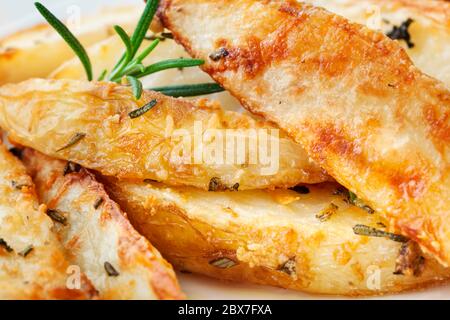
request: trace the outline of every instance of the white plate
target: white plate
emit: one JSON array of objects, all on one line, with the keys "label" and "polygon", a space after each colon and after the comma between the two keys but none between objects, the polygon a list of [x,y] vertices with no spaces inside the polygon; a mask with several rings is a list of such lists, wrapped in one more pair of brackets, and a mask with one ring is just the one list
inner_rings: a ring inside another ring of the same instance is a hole
[{"label": "white plate", "polygon": [[[187,274],[178,274],[182,288],[190,299],[290,299],[343,299],[343,297],[317,296],[288,290],[270,287],[228,282],[211,279],[202,276]],[[33,24],[41,19],[35,12],[33,4],[35,0],[29,0],[11,1],[1,0],[0,9],[0,36],[7,34],[25,26]],[[81,13],[86,12],[93,12],[95,8],[104,5],[109,5],[129,3],[139,3],[141,0],[91,0],[87,1],[77,0],[42,0],[40,1],[60,17],[68,14],[68,10],[71,6],[76,5],[80,7]],[[448,285],[415,292],[410,292],[402,294],[377,297],[374,299],[450,299],[450,286]]]}]

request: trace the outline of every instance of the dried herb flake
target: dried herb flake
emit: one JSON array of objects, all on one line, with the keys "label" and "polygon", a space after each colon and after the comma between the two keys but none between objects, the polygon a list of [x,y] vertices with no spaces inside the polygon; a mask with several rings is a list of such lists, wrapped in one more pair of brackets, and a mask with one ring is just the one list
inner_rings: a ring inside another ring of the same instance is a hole
[{"label": "dried herb flake", "polygon": [[84,138],[86,137],[86,134],[84,133],[75,133],[71,138],[67,144],[60,148],[55,151],[58,152],[68,148],[76,144]]},{"label": "dried herb flake", "polygon": [[0,238],[0,247],[2,247],[8,252],[12,252],[13,250],[7,243],[3,238]]},{"label": "dried herb flake", "polygon": [[141,107],[129,113],[129,117],[133,119],[141,116],[147,112],[151,109],[157,104],[157,100],[155,98],[148,103]]},{"label": "dried herb flake", "polygon": [[63,176],[64,176],[71,173],[77,173],[81,170],[81,166],[80,165],[69,161],[70,162],[67,162],[64,168],[63,172]]},{"label": "dried herb flake", "polygon": [[324,209],[319,213],[314,216],[322,222],[329,220],[337,211],[339,208],[336,204],[332,203],[330,203],[330,205]]},{"label": "dried herb flake", "polygon": [[381,230],[371,227],[364,225],[358,224],[353,227],[354,234],[359,235],[377,237],[384,237],[397,242],[407,242],[409,239],[402,235],[395,234]]},{"label": "dried herb flake", "polygon": [[34,249],[33,245],[30,245],[25,248],[25,249],[18,253],[20,256],[25,257],[29,255],[33,250]]},{"label": "dried herb flake", "polygon": [[104,201],[103,197],[99,197],[95,202],[94,205],[94,209],[98,209]]},{"label": "dried herb flake", "polygon": [[402,22],[400,26],[393,26],[393,29],[386,34],[388,37],[394,40],[404,40],[409,48],[413,48],[415,44],[411,42],[411,36],[408,29],[411,24],[414,20],[410,18],[409,17],[406,21]]},{"label": "dried herb flake", "polygon": [[120,275],[120,273],[113,267],[111,263],[107,262],[105,262],[104,265],[105,270],[108,275],[109,276],[116,277]]},{"label": "dried herb flake", "polygon": [[215,267],[223,269],[227,269],[233,267],[238,264],[233,260],[231,259],[226,257],[222,257],[211,261],[208,263]]},{"label": "dried herb flake", "polygon": [[223,58],[229,55],[229,53],[227,49],[223,47],[221,48],[220,48],[209,55],[209,58],[214,61],[218,61]]},{"label": "dried herb flake", "polygon": [[67,219],[59,210],[53,209],[47,209],[46,214],[54,221],[59,223],[63,225],[66,225],[67,223]]}]

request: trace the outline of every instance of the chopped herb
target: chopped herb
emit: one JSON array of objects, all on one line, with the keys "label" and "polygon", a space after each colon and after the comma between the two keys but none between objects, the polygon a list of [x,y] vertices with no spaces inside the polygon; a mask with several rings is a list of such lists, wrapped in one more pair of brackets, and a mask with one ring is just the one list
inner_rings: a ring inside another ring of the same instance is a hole
[{"label": "chopped herb", "polygon": [[54,221],[59,223],[63,225],[66,225],[67,223],[67,219],[59,210],[53,209],[47,209],[46,214]]},{"label": "chopped herb", "polygon": [[34,249],[33,245],[30,245],[25,248],[25,249],[18,253],[20,256],[25,257],[30,254],[33,250]]},{"label": "chopped herb", "polygon": [[402,22],[400,26],[393,26],[393,29],[386,34],[388,37],[394,40],[404,40],[409,48],[413,48],[415,44],[411,42],[411,36],[408,29],[411,24],[414,20],[410,19],[409,17],[406,21]]},{"label": "chopped herb", "polygon": [[226,257],[222,257],[211,261],[208,263],[212,265],[215,267],[223,269],[227,269],[233,267],[238,264],[233,260],[231,259]]},{"label": "chopped herb", "polygon": [[86,137],[86,134],[84,133],[75,133],[71,138],[67,144],[55,151],[57,152],[61,151],[72,146],[76,144],[81,140]]},{"label": "chopped herb", "polygon": [[108,275],[109,276],[116,277],[120,275],[118,271],[113,267],[111,263],[107,262],[105,262],[104,265],[105,270]]},{"label": "chopped herb", "polygon": [[356,235],[370,236],[375,237],[384,237],[397,242],[407,242],[409,239],[401,235],[391,233],[371,227],[364,225],[358,224],[353,227],[353,230]]},{"label": "chopped herb", "polygon": [[0,247],[2,247],[8,252],[12,252],[13,250],[7,243],[3,238],[0,238]]},{"label": "chopped herb", "polygon": [[94,209],[98,209],[104,201],[103,197],[99,197],[95,202],[94,205]]},{"label": "chopped herb", "polygon": [[22,159],[23,151],[24,150],[16,147],[13,147],[9,149],[9,153],[10,152],[19,159]]},{"label": "chopped herb", "polygon": [[319,213],[314,216],[322,222],[326,221],[332,217],[337,211],[339,208],[338,206],[333,203],[330,203],[330,205],[324,209]]},{"label": "chopped herb", "polygon": [[226,190],[233,191],[238,191],[239,185],[240,187],[239,183],[236,183],[230,187],[229,187],[222,183],[220,178],[218,177],[214,177],[210,179],[210,180],[208,188],[208,191],[228,191]]},{"label": "chopped herb", "polygon": [[386,225],[385,224],[381,222],[377,222],[377,225],[381,227],[382,228],[386,228]]},{"label": "chopped herb", "polygon": [[222,185],[220,179],[221,178],[216,177],[212,177],[214,178],[211,178],[209,184],[208,191],[216,191],[220,189]]},{"label": "chopped herb", "polygon": [[27,188],[33,187],[29,184],[25,183],[19,183],[13,180],[12,182],[11,180],[11,183],[12,187],[18,190],[20,190],[25,187],[29,187]]},{"label": "chopped herb", "polygon": [[278,270],[287,274],[291,276],[296,276],[296,257],[293,257],[289,259],[278,268]]},{"label": "chopped herb", "polygon": [[63,172],[63,176],[64,176],[71,173],[76,173],[80,171],[81,170],[81,166],[80,165],[69,161],[70,162],[67,162],[64,168]]},{"label": "chopped herb", "polygon": [[217,61],[229,55],[229,53],[227,49],[223,47],[217,50],[209,55],[209,58],[214,61]]},{"label": "chopped herb", "polygon": [[310,193],[310,189],[308,187],[301,185],[297,185],[299,186],[296,186],[290,189],[300,194],[308,194]]},{"label": "chopped herb", "polygon": [[144,179],[143,182],[146,183],[155,183],[159,181],[152,179],[151,179]]},{"label": "chopped herb", "polygon": [[[166,39],[172,39],[173,35],[167,32],[163,32],[158,36],[145,37],[147,32],[158,8],[159,0],[148,0],[143,12],[139,19],[133,33],[130,37],[123,28],[118,25],[114,26],[114,30],[119,36],[125,46],[126,50],[110,71],[104,70],[98,79],[100,81],[106,80],[111,82],[120,83],[124,77],[131,76],[137,79],[141,78],[152,73],[172,68],[181,68],[198,66],[204,63],[204,60],[194,59],[171,59],[160,61],[149,66],[144,66],[142,62],[155,48],[160,42]],[[93,79],[91,62],[87,53],[80,42],[61,21],[40,3],[35,3],[36,7],[41,14],[56,31],[60,34],[67,44],[71,47],[82,63],[84,67],[89,81]],[[139,52],[144,39],[154,40],[148,46]],[[136,98],[139,98],[139,82],[135,81],[138,86],[134,86],[133,92]]]},{"label": "chopped herb", "polygon": [[147,112],[151,109],[157,104],[157,100],[155,99],[151,100],[151,101],[140,108],[133,111],[129,113],[129,117],[133,119],[141,116]]},{"label": "chopped herb", "polygon": [[334,195],[342,195],[346,198],[343,199],[348,203],[360,208],[364,210],[370,214],[373,214],[375,211],[371,207],[367,205],[360,199],[356,196],[356,194],[344,188],[339,188],[335,191]]},{"label": "chopped herb", "polygon": [[406,275],[410,276],[413,275],[417,277],[421,275],[424,269],[425,259],[422,255],[422,253],[418,244],[412,241],[409,241],[402,244],[396,261],[395,269],[394,274],[399,275]]}]

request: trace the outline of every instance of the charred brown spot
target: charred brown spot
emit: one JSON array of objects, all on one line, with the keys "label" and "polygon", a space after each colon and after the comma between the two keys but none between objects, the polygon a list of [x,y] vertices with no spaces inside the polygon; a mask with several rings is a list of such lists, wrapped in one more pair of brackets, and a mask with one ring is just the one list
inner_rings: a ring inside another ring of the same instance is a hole
[{"label": "charred brown spot", "polygon": [[418,244],[412,241],[407,242],[402,244],[398,256],[396,260],[396,264],[394,274],[401,275],[416,276],[416,277],[421,275],[424,269],[425,264],[425,260]]}]

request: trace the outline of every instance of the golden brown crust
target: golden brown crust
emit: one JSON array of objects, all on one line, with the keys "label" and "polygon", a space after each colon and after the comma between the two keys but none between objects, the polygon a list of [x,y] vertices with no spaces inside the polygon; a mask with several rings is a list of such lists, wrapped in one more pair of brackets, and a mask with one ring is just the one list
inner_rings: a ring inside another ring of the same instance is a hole
[{"label": "golden brown crust", "polygon": [[[56,223],[55,229],[59,238],[66,250],[70,263],[77,265],[92,281],[99,293],[99,299],[179,299],[184,297],[180,289],[172,268],[149,242],[135,231],[117,204],[111,200],[100,183],[96,181],[94,176],[82,168],[74,166],[68,166],[67,162],[50,158],[34,150],[26,149],[23,153],[22,158],[36,185],[39,197],[49,207],[64,216],[66,220],[64,224]],[[120,273],[116,277],[108,276],[104,267],[105,262],[109,263]]]},{"label": "golden brown crust", "polygon": [[[138,102],[134,99],[130,88],[112,83],[65,80],[30,80],[22,83],[6,85],[0,88],[0,124],[12,140],[40,151],[51,156],[72,161],[107,175],[131,179],[152,179],[174,185],[190,185],[208,190],[212,178],[220,178],[221,183],[228,188],[239,184],[239,189],[290,187],[302,182],[314,183],[328,180],[329,176],[308,158],[302,148],[283,133],[267,142],[267,150],[279,151],[279,157],[273,151],[270,164],[260,160],[252,161],[253,150],[248,146],[243,151],[244,158],[242,163],[227,160],[227,151],[216,161],[208,162],[207,150],[225,149],[227,145],[225,129],[233,129],[232,133],[246,138],[245,144],[252,140],[258,151],[261,141],[253,138],[251,131],[259,135],[258,129],[265,128],[267,134],[279,132],[269,123],[234,112],[225,112],[217,106],[204,100],[190,101],[171,98],[155,92],[145,91]],[[129,113],[147,104],[156,99],[156,105],[149,111],[137,118],[130,118]],[[226,139],[207,139],[207,134],[214,128]],[[195,157],[197,151],[204,155],[198,161]],[[199,144],[197,139],[203,139],[203,144]],[[77,142],[67,147],[73,141]]]},{"label": "golden brown crust", "polygon": [[[210,193],[190,188],[169,188],[157,183],[135,184],[108,178],[105,182],[108,190],[113,198],[128,211],[130,220],[141,233],[150,239],[178,270],[202,274],[220,279],[269,285],[315,293],[355,296],[362,295],[375,295],[421,288],[434,283],[442,283],[450,274],[432,259],[426,259],[424,271],[419,277],[394,275],[396,260],[402,244],[387,239],[355,235],[352,229],[357,223],[381,229],[383,220],[379,214],[370,214],[345,202],[341,195],[333,195],[337,185],[320,185],[309,186],[310,194],[300,194],[290,190],[223,192]],[[338,207],[335,213],[327,220],[320,221],[316,216],[332,203]]]},{"label": "golden brown crust", "polygon": [[[353,23],[319,8],[304,4],[282,1],[231,0],[222,6],[220,1],[204,0],[173,0],[162,2],[159,14],[163,22],[193,56],[205,59],[204,69],[235,96],[251,111],[273,121],[304,146],[310,156],[340,182],[364,199],[374,208],[389,215],[393,227],[420,243],[422,247],[446,264],[450,261],[450,205],[449,132],[450,92],[443,84],[425,75],[414,67],[405,51],[399,45],[382,34]],[[233,53],[216,62],[209,59],[208,55],[222,45]],[[197,34],[202,34],[202,42],[191,41]]]},{"label": "golden brown crust", "polygon": [[0,148],[0,187],[1,191],[0,204],[0,237],[3,241],[0,247],[0,299],[89,299],[96,296],[95,289],[83,274],[79,274],[79,288],[70,289],[68,285],[70,280],[67,272],[69,264],[55,235],[52,231],[52,222],[46,214],[46,207],[38,205],[33,184],[24,167],[2,144]]}]

